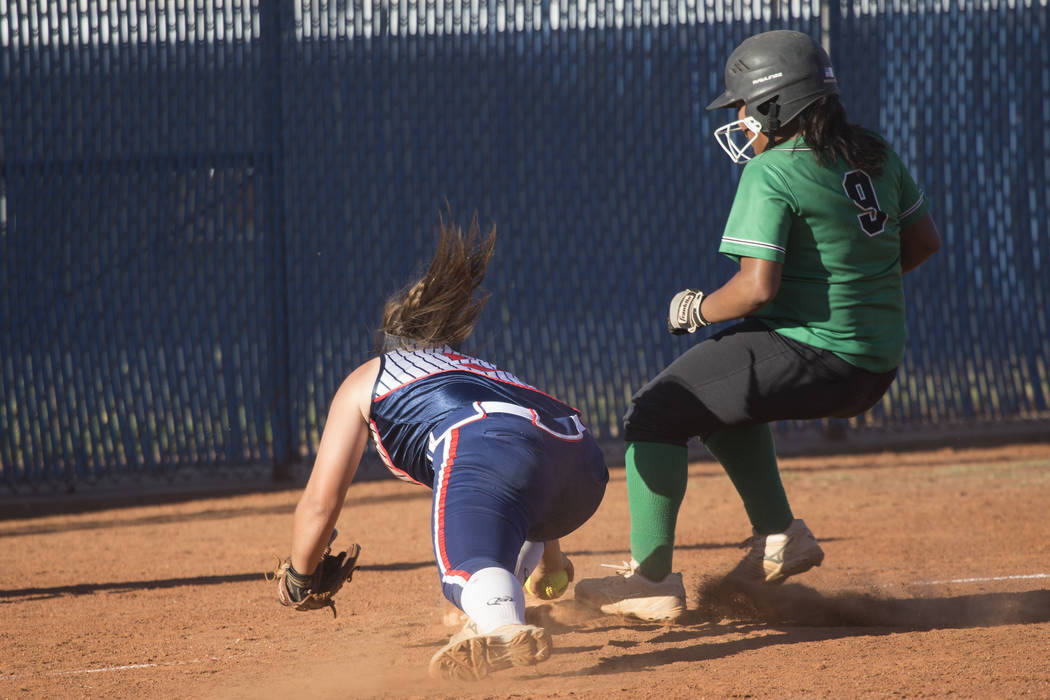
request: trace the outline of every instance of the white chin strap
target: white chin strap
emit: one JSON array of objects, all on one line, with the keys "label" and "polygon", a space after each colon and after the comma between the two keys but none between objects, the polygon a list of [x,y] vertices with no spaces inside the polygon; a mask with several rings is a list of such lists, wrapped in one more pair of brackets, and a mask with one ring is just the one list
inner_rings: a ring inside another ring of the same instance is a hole
[{"label": "white chin strap", "polygon": [[[730,122],[720,127],[714,131],[714,135],[719,144],[728,155],[734,163],[745,163],[753,157],[746,153],[747,149],[751,147],[761,131],[761,126],[753,117],[747,116],[743,119]],[[734,132],[744,132],[745,128],[754,135],[742,145],[738,145],[733,136]]]}]

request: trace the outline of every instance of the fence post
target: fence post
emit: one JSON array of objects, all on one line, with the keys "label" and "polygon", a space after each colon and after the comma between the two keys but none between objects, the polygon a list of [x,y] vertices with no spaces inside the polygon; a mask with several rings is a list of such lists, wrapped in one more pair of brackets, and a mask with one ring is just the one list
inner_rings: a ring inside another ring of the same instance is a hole
[{"label": "fence post", "polygon": [[270,390],[273,449],[272,480],[285,481],[292,479],[291,466],[296,457],[290,408],[290,371],[288,315],[288,289],[286,245],[287,228],[284,221],[283,192],[283,122],[282,49],[286,28],[281,22],[290,22],[292,15],[290,8],[282,13],[282,5],[288,5],[290,0],[260,0],[260,49],[262,54],[256,79],[257,93],[254,118],[257,128],[256,155],[270,165],[260,194],[264,204],[265,231],[270,237],[268,264],[267,300],[272,311],[270,315],[270,333],[272,368]]}]

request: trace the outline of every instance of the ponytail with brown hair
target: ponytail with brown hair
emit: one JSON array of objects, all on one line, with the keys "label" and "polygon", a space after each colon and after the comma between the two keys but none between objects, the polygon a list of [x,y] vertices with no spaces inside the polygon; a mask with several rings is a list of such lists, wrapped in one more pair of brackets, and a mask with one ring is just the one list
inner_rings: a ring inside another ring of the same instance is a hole
[{"label": "ponytail with brown hair", "polygon": [[390,297],[385,302],[377,339],[377,350],[381,352],[396,348],[431,347],[445,344],[456,347],[470,336],[488,299],[488,293],[474,294],[485,277],[487,265],[494,251],[495,227],[482,239],[476,212],[466,233],[454,224],[441,221],[439,238],[436,251],[425,274]]}]

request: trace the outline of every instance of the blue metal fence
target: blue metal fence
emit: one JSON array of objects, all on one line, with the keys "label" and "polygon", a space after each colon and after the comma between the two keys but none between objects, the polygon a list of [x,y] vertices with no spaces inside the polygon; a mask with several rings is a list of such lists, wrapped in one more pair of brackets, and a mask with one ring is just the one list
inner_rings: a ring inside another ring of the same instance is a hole
[{"label": "blue metal fence", "polygon": [[[313,453],[331,396],[348,369],[368,358],[380,303],[430,256],[438,215],[447,208],[464,221],[474,210],[500,234],[486,287],[494,294],[470,348],[580,407],[599,437],[615,441],[629,394],[692,341],[666,335],[663,316],[669,296],[684,285],[714,286],[730,275],[731,265],[715,253],[738,173],[709,135],[727,115],[705,113],[731,48],[750,33],[783,26],[806,31],[828,42],[851,117],[886,134],[926,190],[946,244],[942,253],[908,280],[911,344],[898,382],[877,409],[852,422],[852,430],[916,429],[965,421],[970,428],[1046,418],[1050,400],[1050,241],[1044,221],[1050,199],[1044,153],[1050,150],[1050,48],[1046,2],[904,3],[889,9],[862,2],[782,3],[511,0],[422,2],[274,0],[67,4],[4,0],[0,4],[0,332],[0,481],[17,488],[233,465],[269,465]],[[783,424],[781,433],[807,430],[807,425]]]}]

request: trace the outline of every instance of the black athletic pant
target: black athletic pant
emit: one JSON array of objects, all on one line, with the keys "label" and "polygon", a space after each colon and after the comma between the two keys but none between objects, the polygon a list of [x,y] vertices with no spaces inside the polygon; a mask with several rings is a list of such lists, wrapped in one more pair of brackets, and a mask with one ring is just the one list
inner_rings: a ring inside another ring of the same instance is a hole
[{"label": "black athletic pant", "polygon": [[634,395],[624,419],[625,440],[685,445],[694,435],[706,439],[710,434],[726,429],[784,420],[856,416],[875,405],[895,379],[896,370],[876,374],[850,364],[833,353],[786,338],[755,319],[748,319],[704,340],[681,355]]}]

